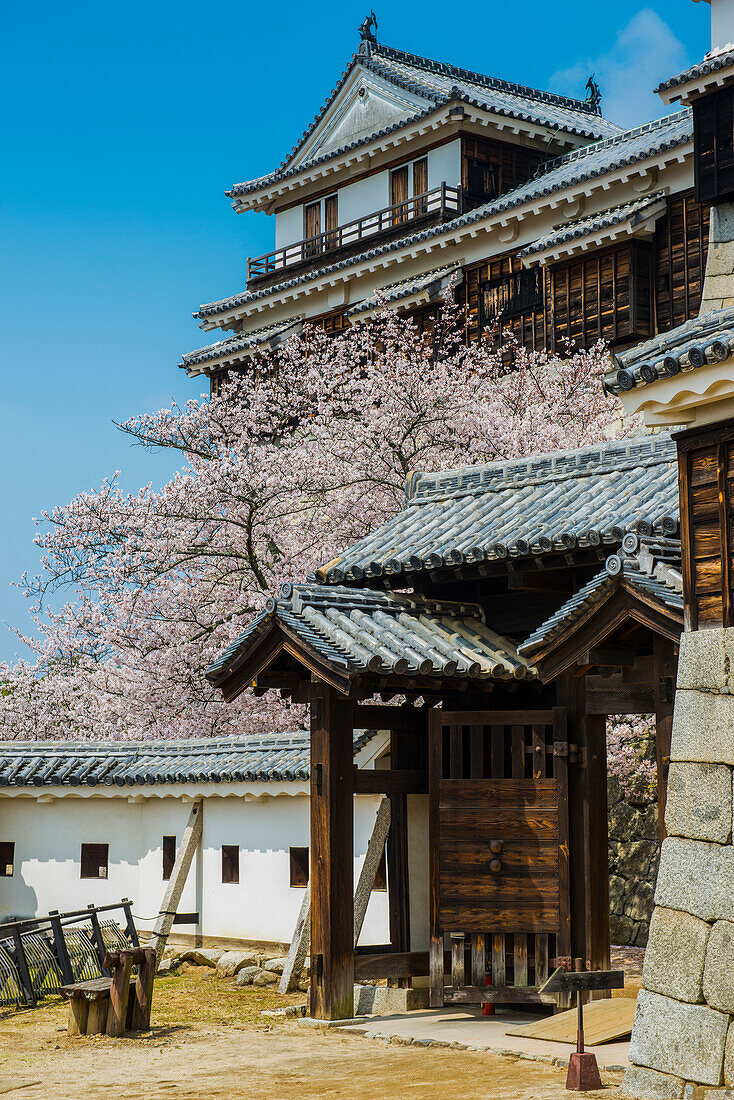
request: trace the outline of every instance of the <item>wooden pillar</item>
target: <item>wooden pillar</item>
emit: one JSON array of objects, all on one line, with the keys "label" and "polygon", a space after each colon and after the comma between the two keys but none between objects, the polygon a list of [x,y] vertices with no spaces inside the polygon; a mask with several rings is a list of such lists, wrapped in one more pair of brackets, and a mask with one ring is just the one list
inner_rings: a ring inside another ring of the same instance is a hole
[{"label": "wooden pillar", "polygon": [[591,969],[610,969],[610,921],[608,843],[607,758],[606,751],[606,715],[586,715],[586,785],[585,820],[587,884],[586,940],[587,946],[586,958]]},{"label": "wooden pillar", "polygon": [[311,706],[311,901],[312,907],[310,1015],[320,1019],[347,1019],[353,1016],[354,951],[353,932],[353,707],[349,701],[323,682],[316,681],[312,683]]},{"label": "wooden pillar", "polygon": [[[389,923],[391,948],[395,952],[410,952],[408,833],[408,807],[406,794],[391,795],[391,823],[387,844],[387,856]],[[406,741],[407,735],[403,733],[391,733],[391,769],[408,768],[413,765],[412,754],[407,750]],[[396,980],[399,986],[405,987],[410,985],[410,979],[402,978]]]},{"label": "wooden pillar", "polygon": [[660,845],[665,838],[665,813],[670,756],[675,690],[677,675],[677,657],[676,648],[673,642],[657,634],[654,639],[654,681],[658,807],[658,832]]},{"label": "wooden pillar", "polygon": [[606,738],[606,720],[604,715],[587,715],[585,677],[567,673],[558,680],[558,704],[567,708],[569,755],[569,860],[571,912],[571,955],[585,959],[592,968],[609,968],[609,897]]}]

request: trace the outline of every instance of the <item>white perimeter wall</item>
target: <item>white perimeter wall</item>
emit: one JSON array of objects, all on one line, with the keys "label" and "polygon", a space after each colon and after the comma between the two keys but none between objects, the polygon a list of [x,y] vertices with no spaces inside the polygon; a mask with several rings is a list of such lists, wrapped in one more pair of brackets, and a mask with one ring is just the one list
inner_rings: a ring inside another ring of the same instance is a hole
[{"label": "white perimeter wall", "polygon": [[[0,840],[15,842],[14,876],[0,878],[0,917],[44,915],[53,909],[68,910],[130,898],[139,928],[150,928],[160,907],[166,884],[162,878],[162,836],[175,834],[179,844],[191,806],[177,797],[149,797],[131,803],[125,795],[110,796],[106,787],[105,795],[81,797],[66,795],[44,802],[19,795],[0,797]],[[303,789],[303,793],[249,798],[234,794],[224,797],[205,797],[202,842],[188,877],[179,911],[201,913],[201,927],[178,926],[178,931],[212,937],[289,943],[305,890],[290,887],[289,848],[309,846],[309,801],[304,783],[287,785]],[[360,796],[355,799],[355,882],[359,873],[379,802],[379,796]],[[369,902],[361,943],[389,943],[387,893],[374,892]],[[107,879],[80,879],[80,843],[109,843],[109,873]],[[240,849],[240,883],[221,883],[221,845],[238,844]],[[48,797],[48,788],[33,794]]]},{"label": "white perimeter wall", "polygon": [[[343,225],[389,206],[391,202],[390,170],[385,170],[338,188],[338,223]],[[458,186],[461,181],[461,141],[457,138],[428,152],[428,189],[434,189],[444,182],[452,186]],[[303,204],[276,213],[275,249],[303,240],[305,234]],[[412,171],[409,175],[409,198],[412,194]],[[407,157],[405,163],[413,163]]]}]

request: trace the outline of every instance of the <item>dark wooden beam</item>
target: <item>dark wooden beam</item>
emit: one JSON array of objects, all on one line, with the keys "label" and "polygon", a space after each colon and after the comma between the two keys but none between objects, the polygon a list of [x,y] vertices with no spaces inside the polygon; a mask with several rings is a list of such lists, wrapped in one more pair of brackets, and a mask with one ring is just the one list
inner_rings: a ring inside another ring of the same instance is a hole
[{"label": "dark wooden beam", "polygon": [[[391,823],[387,844],[388,897],[390,939],[393,952],[410,952],[410,905],[408,845],[408,815],[407,792],[402,788],[390,793],[391,813]],[[406,774],[406,765],[411,765],[412,747],[408,735],[392,732],[391,737],[391,762],[396,774]],[[397,976],[393,979],[400,986],[409,985],[408,976]],[[422,791],[428,793],[428,775],[425,771]]]},{"label": "dark wooden beam", "polygon": [[569,855],[571,913],[571,955],[587,960],[593,969],[609,969],[609,908],[606,737],[605,715],[588,715],[585,680],[567,673],[558,680],[558,703],[566,708],[569,745],[576,745],[579,751],[575,762],[569,762]]},{"label": "dark wooden beam", "polygon": [[415,976],[427,976],[429,971],[429,952],[413,952],[407,951],[378,954],[361,954],[355,956],[354,967],[355,981],[388,979],[393,980],[405,979]]},{"label": "dark wooden beam", "polygon": [[393,731],[427,731],[427,727],[429,708],[365,704],[360,704],[355,707],[355,729],[383,729]]},{"label": "dark wooden beam", "polygon": [[355,768],[353,777],[354,789],[354,794],[384,794],[389,795],[428,794],[428,771],[417,771],[406,769],[391,770],[387,769],[363,770]]},{"label": "dark wooden beam", "polygon": [[578,665],[620,668],[630,668],[634,666],[637,655],[632,651],[621,649],[598,647],[588,650],[577,659]]},{"label": "dark wooden beam", "polygon": [[587,713],[591,715],[638,714],[652,714],[655,708],[653,684],[626,684],[618,677],[604,677],[591,675],[586,677]]},{"label": "dark wooden beam", "polygon": [[311,1017],[321,1019],[347,1019],[353,1016],[354,949],[353,880],[353,705],[329,685],[315,680],[312,686],[311,713],[311,901],[312,909],[310,1008]]},{"label": "dark wooden beam", "polygon": [[610,964],[608,837],[607,766],[606,743],[606,715],[591,715],[587,713],[585,721],[586,731],[586,781],[585,818],[587,890],[586,937],[588,953],[586,957],[592,970],[609,970]]},{"label": "dark wooden beam", "polygon": [[658,831],[660,843],[665,839],[665,813],[670,756],[676,679],[677,679],[677,649],[669,640],[656,637],[654,654],[655,666],[654,698],[655,706],[658,809]]}]

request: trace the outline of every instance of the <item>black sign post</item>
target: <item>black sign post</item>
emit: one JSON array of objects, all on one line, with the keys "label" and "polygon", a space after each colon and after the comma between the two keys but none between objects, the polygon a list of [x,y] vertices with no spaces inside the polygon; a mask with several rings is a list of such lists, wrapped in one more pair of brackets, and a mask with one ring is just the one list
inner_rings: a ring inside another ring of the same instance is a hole
[{"label": "black sign post", "polygon": [[585,992],[623,988],[624,984],[624,971],[589,971],[581,970],[571,971],[559,966],[539,990],[540,994],[555,993],[577,993],[577,1050],[571,1055],[565,1089],[577,1091],[592,1091],[602,1087],[597,1061],[594,1054],[584,1050],[583,1000]]}]

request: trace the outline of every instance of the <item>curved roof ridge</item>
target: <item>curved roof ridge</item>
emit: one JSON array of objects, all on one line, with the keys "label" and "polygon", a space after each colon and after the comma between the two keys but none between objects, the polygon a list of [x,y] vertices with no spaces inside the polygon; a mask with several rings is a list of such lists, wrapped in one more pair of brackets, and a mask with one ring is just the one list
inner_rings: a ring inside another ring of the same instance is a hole
[{"label": "curved roof ridge", "polygon": [[592,109],[586,100],[570,97],[520,84],[500,78],[494,77],[445,62],[437,61],[379,43],[372,47],[372,57],[381,55],[427,71],[476,83],[495,90],[505,91],[576,110],[580,110],[597,117],[603,117],[601,111]]},{"label": "curved roof ridge", "polygon": [[433,491],[439,493],[446,489],[456,496],[462,487],[468,492],[492,488],[509,479],[516,486],[523,477],[547,481],[549,474],[558,473],[567,478],[575,475],[586,476],[605,467],[620,468],[626,461],[638,464],[646,458],[652,462],[670,462],[677,452],[669,432],[633,436],[572,448],[539,453],[523,458],[505,458],[486,463],[435,471],[417,471],[410,475],[406,483],[406,499],[410,501]]}]

